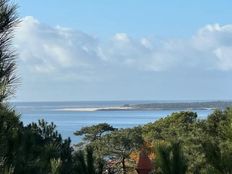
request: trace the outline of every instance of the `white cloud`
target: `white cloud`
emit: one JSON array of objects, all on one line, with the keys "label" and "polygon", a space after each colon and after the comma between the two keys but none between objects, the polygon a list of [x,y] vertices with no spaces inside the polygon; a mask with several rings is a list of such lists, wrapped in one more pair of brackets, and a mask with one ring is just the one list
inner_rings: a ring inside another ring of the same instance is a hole
[{"label": "white cloud", "polygon": [[138,40],[131,38],[125,33],[119,33],[114,36],[110,43],[104,44],[101,49],[101,55],[108,58],[109,62],[112,62],[116,64],[125,65],[137,69],[147,71],[173,71],[181,69],[213,70],[225,71],[232,70],[232,60],[230,52],[232,44],[232,25],[228,25],[220,26],[218,23],[213,25],[208,25],[200,29],[195,35],[188,39],[172,39],[156,41],[155,43],[150,39],[146,38],[138,39]]},{"label": "white cloud", "polygon": [[90,35],[83,32],[59,26],[51,26],[41,23],[33,17],[25,17],[17,31],[15,40],[18,51],[20,55],[21,68],[25,72],[30,72],[40,74],[63,74],[68,77],[73,77],[78,76],[77,79],[81,79],[97,76],[97,73],[104,71],[104,67],[112,67],[112,72],[118,68],[128,71],[173,71],[181,69],[213,70],[222,71],[228,71],[232,70],[232,25],[226,25],[222,26],[218,24],[212,25],[208,25],[200,29],[195,35],[188,39],[179,39],[155,40],[145,37],[138,39],[130,37],[125,33],[117,33],[106,41],[102,41]]},{"label": "white cloud", "polygon": [[86,69],[91,69],[92,60],[92,56],[96,56],[96,44],[97,42],[95,38],[84,33],[70,29],[61,27],[60,26],[54,27],[49,26],[41,23],[37,20],[32,17],[25,17],[18,29],[16,35],[16,46],[20,55],[21,60],[23,65],[31,71],[34,72],[54,73],[66,69],[74,68],[79,70]]},{"label": "white cloud", "polygon": [[115,34],[116,35],[112,38],[116,41],[123,42],[130,42],[130,40],[127,34],[125,33],[119,33]]},{"label": "white cloud", "polygon": [[146,48],[151,49],[152,47],[152,45],[150,41],[146,38],[142,38],[141,40],[141,44]]},{"label": "white cloud", "polygon": [[227,71],[232,69],[232,47],[219,47],[221,48],[217,48],[214,52],[218,59],[218,67],[223,70]]}]

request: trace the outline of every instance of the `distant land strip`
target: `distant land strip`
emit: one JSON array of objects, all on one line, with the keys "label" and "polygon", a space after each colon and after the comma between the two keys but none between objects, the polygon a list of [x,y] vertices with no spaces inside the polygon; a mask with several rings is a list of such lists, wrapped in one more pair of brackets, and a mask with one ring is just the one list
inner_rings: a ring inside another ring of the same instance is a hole
[{"label": "distant land strip", "polygon": [[112,108],[101,108],[97,110],[100,111],[107,111],[112,110],[110,111],[116,110],[114,111],[121,110],[163,110],[211,110],[220,109],[224,110],[225,108],[230,107],[232,106],[232,101],[212,101],[208,102],[180,102],[158,103],[140,104],[126,104],[120,107]]}]

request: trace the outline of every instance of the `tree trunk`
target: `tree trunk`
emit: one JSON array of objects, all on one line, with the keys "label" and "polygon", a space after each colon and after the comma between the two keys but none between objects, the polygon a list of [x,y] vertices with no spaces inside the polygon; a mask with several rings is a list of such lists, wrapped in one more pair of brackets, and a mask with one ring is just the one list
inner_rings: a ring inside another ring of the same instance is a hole
[{"label": "tree trunk", "polygon": [[126,168],[125,161],[125,157],[123,157],[122,160],[122,164],[123,174],[126,174]]}]

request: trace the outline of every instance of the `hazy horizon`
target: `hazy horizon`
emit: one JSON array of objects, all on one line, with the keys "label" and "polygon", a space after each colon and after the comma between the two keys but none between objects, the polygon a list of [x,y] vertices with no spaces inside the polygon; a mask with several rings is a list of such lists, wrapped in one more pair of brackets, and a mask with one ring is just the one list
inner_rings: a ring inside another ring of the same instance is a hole
[{"label": "hazy horizon", "polygon": [[43,103],[44,101],[44,103],[49,102],[47,103],[58,102],[65,102],[63,103],[68,102],[142,102],[140,103],[144,102],[149,103],[155,102],[153,103],[166,103],[170,102],[170,103],[174,102],[172,103],[190,102],[231,102],[232,100],[232,99],[230,100],[68,100],[70,101],[66,100],[46,101],[39,100],[37,101],[21,101],[13,100],[9,100],[10,103],[38,103],[36,102],[41,103],[39,102]]}]

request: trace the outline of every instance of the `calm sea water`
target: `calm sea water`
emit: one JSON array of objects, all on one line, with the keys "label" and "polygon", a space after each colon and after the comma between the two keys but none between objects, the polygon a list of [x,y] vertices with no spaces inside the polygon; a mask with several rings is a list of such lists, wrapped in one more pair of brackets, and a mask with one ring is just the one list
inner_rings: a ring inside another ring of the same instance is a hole
[{"label": "calm sea water", "polygon": [[[25,125],[26,125],[32,122],[36,122],[40,119],[44,119],[48,122],[52,122],[57,125],[57,129],[61,134],[64,138],[71,137],[72,143],[76,143],[80,141],[80,138],[72,134],[76,131],[82,128],[80,127],[88,126],[100,123],[108,123],[117,128],[128,128],[152,122],[162,117],[165,117],[173,112],[177,112],[179,110],[166,110],[144,111],[128,111],[124,110],[112,111],[95,111],[96,108],[102,108],[117,107],[122,106],[125,104],[130,104],[151,103],[151,101],[109,101],[105,102],[100,101],[96,102],[27,102],[13,103],[13,104],[18,112],[21,113],[21,119]],[[213,111],[211,110],[194,110],[192,111],[197,112],[199,117],[204,118]]]}]

